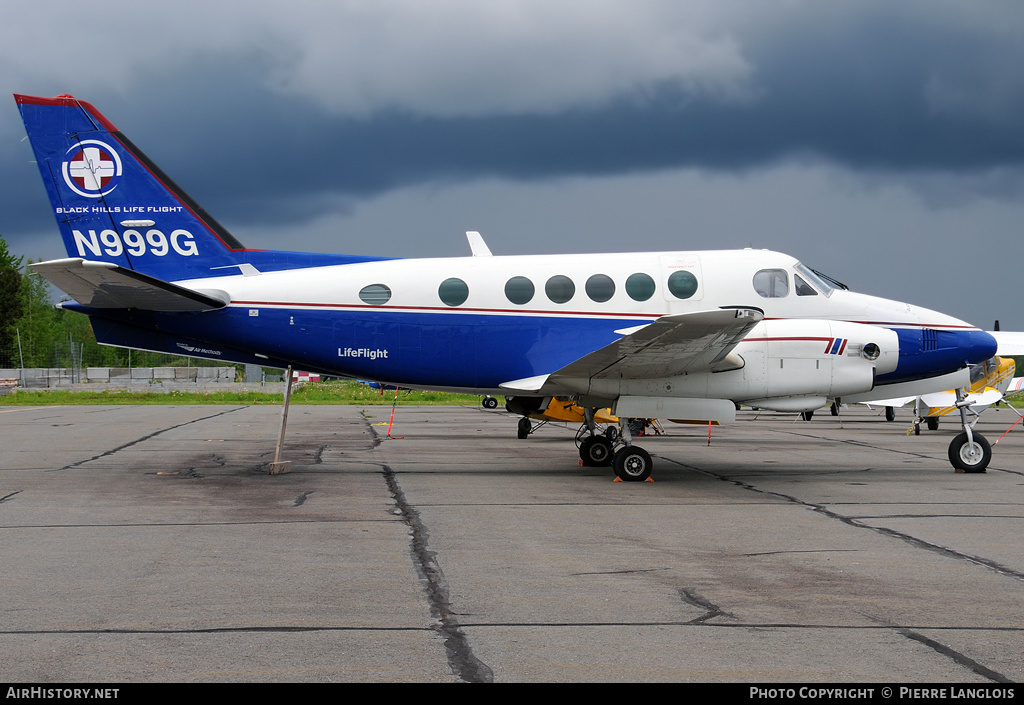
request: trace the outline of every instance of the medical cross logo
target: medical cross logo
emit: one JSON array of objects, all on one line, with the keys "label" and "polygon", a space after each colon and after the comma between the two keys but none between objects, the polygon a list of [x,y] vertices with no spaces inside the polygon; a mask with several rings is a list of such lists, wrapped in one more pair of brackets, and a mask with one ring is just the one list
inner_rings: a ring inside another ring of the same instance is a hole
[{"label": "medical cross logo", "polygon": [[105,143],[95,140],[85,140],[70,148],[62,166],[63,178],[68,187],[77,194],[89,198],[98,198],[111,192],[116,188],[122,173],[122,166],[118,153]]}]

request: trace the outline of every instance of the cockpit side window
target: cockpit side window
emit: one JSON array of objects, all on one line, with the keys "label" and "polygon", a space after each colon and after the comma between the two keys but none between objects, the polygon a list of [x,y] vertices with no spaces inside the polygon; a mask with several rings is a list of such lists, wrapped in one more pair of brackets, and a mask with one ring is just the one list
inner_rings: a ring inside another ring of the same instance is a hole
[{"label": "cockpit side window", "polygon": [[985,378],[987,373],[985,363],[971,365],[969,369],[970,373],[970,380],[972,384],[976,384]]},{"label": "cockpit side window", "polygon": [[794,286],[797,296],[817,296],[817,291],[801,278],[799,274],[794,274]]},{"label": "cockpit side window", "polygon": [[753,285],[755,290],[761,297],[768,298],[781,298],[787,296],[789,292],[789,288],[788,277],[786,271],[781,269],[765,269],[756,273],[753,278]]},{"label": "cockpit side window", "polygon": [[801,263],[797,263],[794,268],[802,278],[812,286],[827,297],[830,297],[835,288],[823,277]]}]

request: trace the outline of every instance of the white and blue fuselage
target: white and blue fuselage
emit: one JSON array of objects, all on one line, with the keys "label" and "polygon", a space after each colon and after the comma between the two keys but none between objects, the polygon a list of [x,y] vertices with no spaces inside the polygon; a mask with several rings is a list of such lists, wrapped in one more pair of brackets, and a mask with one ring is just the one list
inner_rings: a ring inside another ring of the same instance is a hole
[{"label": "white and blue fuselage", "polygon": [[994,356],[996,340],[972,325],[937,312],[845,290],[783,253],[753,250],[525,256],[492,256],[476,233],[469,234],[473,257],[411,260],[247,250],[92,106],[68,96],[45,98],[16,96],[69,258],[32,266],[75,299],[65,306],[89,314],[98,340],[109,344],[310,371],[408,387],[533,397],[572,396],[591,409],[610,405],[619,416],[724,420],[739,402],[780,410],[809,411],[832,401],[872,394],[920,394],[959,386],[968,366]]}]

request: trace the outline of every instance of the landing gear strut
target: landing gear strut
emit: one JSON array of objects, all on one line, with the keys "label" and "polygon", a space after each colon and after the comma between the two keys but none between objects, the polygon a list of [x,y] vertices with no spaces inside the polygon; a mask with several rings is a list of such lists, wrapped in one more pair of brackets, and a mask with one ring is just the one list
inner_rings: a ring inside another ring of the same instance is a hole
[{"label": "landing gear strut", "polygon": [[961,388],[956,390],[957,401],[956,405],[959,409],[963,431],[954,438],[948,449],[948,457],[951,463],[958,472],[971,473],[984,473],[991,459],[992,451],[989,443],[981,434],[975,433],[967,420],[967,408],[970,404]]}]

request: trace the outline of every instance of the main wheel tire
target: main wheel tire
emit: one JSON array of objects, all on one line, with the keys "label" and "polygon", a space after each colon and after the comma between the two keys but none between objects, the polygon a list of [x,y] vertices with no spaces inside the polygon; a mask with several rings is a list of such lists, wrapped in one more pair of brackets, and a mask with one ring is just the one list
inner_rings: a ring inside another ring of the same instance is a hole
[{"label": "main wheel tire", "polygon": [[950,444],[948,451],[948,456],[951,463],[956,469],[965,473],[984,473],[991,459],[992,452],[989,442],[981,434],[973,434],[973,443],[969,442],[966,431],[957,435]]},{"label": "main wheel tire", "polygon": [[609,466],[612,461],[612,444],[606,437],[598,435],[586,437],[582,442],[579,449],[580,457],[583,462],[584,466],[593,467]]},{"label": "main wheel tire", "polygon": [[527,438],[532,430],[532,424],[529,418],[524,416],[518,421],[517,436],[519,439],[523,439]]},{"label": "main wheel tire", "polygon": [[641,448],[634,446],[626,446],[616,453],[613,460],[613,468],[617,477],[623,481],[641,482],[646,480],[650,477],[653,467],[651,456]]},{"label": "main wheel tire", "polygon": [[489,409],[495,409],[498,405],[498,401],[493,397],[487,397],[483,398],[482,405],[483,407]]},{"label": "main wheel tire", "polygon": [[895,412],[893,406],[885,406],[885,419],[890,422],[895,419]]},{"label": "main wheel tire", "polygon": [[926,417],[925,419],[928,430],[933,431],[938,430],[939,426],[939,417]]}]

